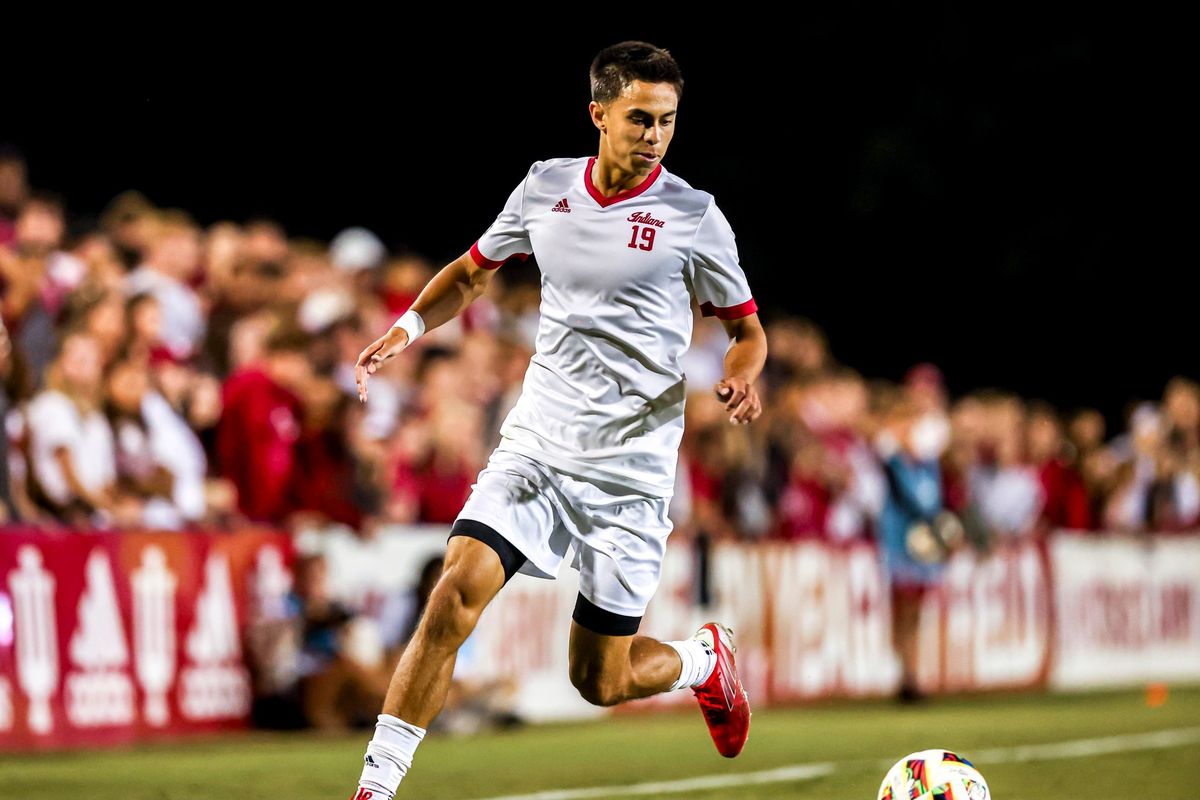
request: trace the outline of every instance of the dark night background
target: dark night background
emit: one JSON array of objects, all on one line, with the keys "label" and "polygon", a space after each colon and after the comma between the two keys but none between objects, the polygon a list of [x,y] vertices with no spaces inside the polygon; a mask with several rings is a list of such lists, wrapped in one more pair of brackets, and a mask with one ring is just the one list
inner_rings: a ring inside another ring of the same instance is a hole
[{"label": "dark night background", "polygon": [[642,15],[660,24],[569,24],[507,35],[460,33],[434,27],[354,24],[356,40],[337,24],[324,31],[209,38],[200,49],[145,43],[129,61],[107,59],[89,84],[60,84],[28,102],[10,97],[0,133],[27,153],[33,185],[64,193],[74,214],[97,212],[116,192],[137,187],[159,205],[183,207],[205,222],[262,215],[282,221],[290,234],[328,237],[346,225],[366,224],[394,246],[407,245],[441,262],[459,255],[490,222],[533,159],[595,153],[597,135],[586,117],[588,63],[600,46],[639,37],[670,49],[684,69],[686,86],[667,168],[715,196],[736,230],[744,266],[766,317],[783,311],[811,317],[827,330],[835,356],[871,377],[899,378],[914,361],[931,360],[943,368],[954,393],[995,385],[1070,407],[1094,404],[1115,422],[1133,397],[1156,397],[1173,374],[1200,376],[1190,351],[1195,303],[1169,238],[1183,226],[1184,206],[1170,202],[1158,183],[1180,176],[1183,131],[1169,117],[1182,100],[1165,87],[1173,70],[1119,21],[1103,26],[1069,14],[966,18],[955,12],[889,9],[783,23],[745,14],[740,21],[696,10],[682,29],[664,9]]}]

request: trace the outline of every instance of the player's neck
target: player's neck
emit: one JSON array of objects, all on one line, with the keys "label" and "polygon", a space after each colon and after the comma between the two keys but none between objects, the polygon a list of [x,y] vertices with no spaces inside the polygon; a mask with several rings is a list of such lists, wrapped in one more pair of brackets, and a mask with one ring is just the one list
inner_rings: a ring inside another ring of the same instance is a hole
[{"label": "player's neck", "polygon": [[610,197],[624,191],[635,188],[648,179],[649,175],[629,171],[617,165],[611,155],[607,153],[602,144],[598,157],[594,164],[591,179],[593,185],[604,197]]}]

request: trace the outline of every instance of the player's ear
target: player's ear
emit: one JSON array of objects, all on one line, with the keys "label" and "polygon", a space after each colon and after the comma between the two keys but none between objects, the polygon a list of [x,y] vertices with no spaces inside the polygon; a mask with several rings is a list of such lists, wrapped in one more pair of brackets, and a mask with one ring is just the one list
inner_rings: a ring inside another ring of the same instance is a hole
[{"label": "player's ear", "polygon": [[594,125],[601,131],[606,131],[607,126],[605,121],[606,111],[605,106],[594,100],[589,103],[589,113]]}]

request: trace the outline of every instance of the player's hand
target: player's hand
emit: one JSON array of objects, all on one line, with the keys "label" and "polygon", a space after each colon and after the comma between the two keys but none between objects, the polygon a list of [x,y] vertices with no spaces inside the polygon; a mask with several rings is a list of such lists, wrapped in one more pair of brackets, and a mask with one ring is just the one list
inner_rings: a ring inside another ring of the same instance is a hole
[{"label": "player's hand", "polygon": [[761,415],[762,411],[762,404],[756,389],[744,379],[735,377],[727,377],[718,382],[714,387],[717,397],[725,403],[725,410],[730,413],[730,424],[748,424]]},{"label": "player's hand", "polygon": [[367,384],[369,376],[373,374],[385,363],[399,354],[408,345],[408,334],[403,328],[393,327],[382,337],[378,339],[362,351],[356,363],[355,374],[360,402],[365,402],[367,398]]}]

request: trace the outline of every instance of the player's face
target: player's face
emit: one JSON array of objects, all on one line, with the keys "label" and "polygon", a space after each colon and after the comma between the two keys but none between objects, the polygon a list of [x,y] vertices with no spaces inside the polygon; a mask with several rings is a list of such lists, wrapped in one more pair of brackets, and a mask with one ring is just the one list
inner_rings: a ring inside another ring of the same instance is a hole
[{"label": "player's face", "polygon": [[649,174],[664,157],[673,135],[678,99],[674,86],[669,83],[651,83],[635,80],[608,104],[600,104],[593,101],[591,105],[593,120],[605,135],[610,156],[616,164],[636,174]]}]

